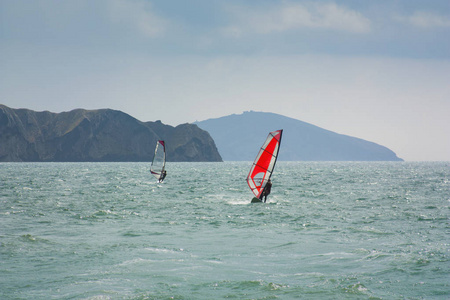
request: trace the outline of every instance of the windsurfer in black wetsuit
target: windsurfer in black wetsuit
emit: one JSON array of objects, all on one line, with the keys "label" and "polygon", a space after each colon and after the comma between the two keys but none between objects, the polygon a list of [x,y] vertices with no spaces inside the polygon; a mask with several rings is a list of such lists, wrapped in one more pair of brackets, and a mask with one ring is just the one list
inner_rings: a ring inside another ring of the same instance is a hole
[{"label": "windsurfer in black wetsuit", "polygon": [[267,198],[268,195],[270,194],[272,185],[271,180],[269,179],[263,190],[263,191],[260,196],[260,197],[261,202],[264,196],[264,203],[266,202]]},{"label": "windsurfer in black wetsuit", "polygon": [[165,178],[167,174],[166,170],[164,170],[163,172],[162,170],[159,181],[160,183],[163,182],[163,181]]}]

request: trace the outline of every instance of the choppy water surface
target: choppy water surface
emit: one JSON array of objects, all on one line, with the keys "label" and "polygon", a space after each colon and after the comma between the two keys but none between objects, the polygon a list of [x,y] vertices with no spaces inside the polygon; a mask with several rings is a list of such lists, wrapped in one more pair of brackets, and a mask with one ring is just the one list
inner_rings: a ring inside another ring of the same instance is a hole
[{"label": "choppy water surface", "polygon": [[450,228],[450,163],[332,163],[278,162],[274,175],[272,193],[267,204],[249,204],[252,195],[245,181],[251,163],[167,163],[168,175],[164,183],[160,184],[149,174],[149,163],[0,163],[0,299],[299,299],[450,299],[450,264],[449,260]]}]

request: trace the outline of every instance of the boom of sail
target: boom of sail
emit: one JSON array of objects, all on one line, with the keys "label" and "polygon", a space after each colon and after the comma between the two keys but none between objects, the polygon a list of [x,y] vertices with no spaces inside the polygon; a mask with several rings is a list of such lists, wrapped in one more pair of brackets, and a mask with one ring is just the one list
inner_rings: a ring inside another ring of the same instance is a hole
[{"label": "boom of sail", "polygon": [[270,132],[266,140],[260,150],[253,164],[247,177],[247,182],[255,197],[259,198],[272,174],[274,168],[277,160],[283,130],[278,130],[276,131]]},{"label": "boom of sail", "polygon": [[165,142],[162,140],[158,140],[156,144],[155,152],[153,160],[151,165],[150,172],[156,177],[159,181],[165,169],[166,155],[165,146]]}]

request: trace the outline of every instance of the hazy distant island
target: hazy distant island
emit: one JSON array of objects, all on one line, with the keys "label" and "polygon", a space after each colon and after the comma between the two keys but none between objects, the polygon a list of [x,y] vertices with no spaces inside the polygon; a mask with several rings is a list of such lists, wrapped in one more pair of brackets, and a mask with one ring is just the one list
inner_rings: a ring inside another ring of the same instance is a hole
[{"label": "hazy distant island", "polygon": [[63,113],[39,112],[26,109],[13,109],[0,104],[0,162],[78,162],[85,161],[94,162],[117,161],[152,161],[157,140],[166,140],[167,161],[181,161],[192,162],[197,161],[220,162],[222,159],[211,136],[205,131],[193,124],[184,124],[174,127],[164,124],[160,121],[152,122],[142,122],[121,111],[108,109],[90,110],[78,109]]},{"label": "hazy distant island", "polygon": [[253,161],[269,132],[280,129],[284,129],[279,156],[279,160],[296,161],[404,161],[389,149],[372,142],[326,130],[311,124],[277,114],[271,113],[250,111],[242,114],[235,114],[219,118],[196,122],[199,127],[209,132],[216,144],[222,157],[225,161]]}]

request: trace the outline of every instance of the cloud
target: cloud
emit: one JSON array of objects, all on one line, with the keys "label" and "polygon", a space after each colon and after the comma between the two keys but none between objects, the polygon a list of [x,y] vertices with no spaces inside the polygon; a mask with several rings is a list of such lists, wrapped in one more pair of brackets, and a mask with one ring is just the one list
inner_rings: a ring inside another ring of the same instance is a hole
[{"label": "cloud", "polygon": [[444,16],[429,12],[423,11],[416,11],[415,13],[409,16],[397,16],[395,19],[400,22],[412,25],[416,27],[423,28],[450,28],[450,16]]},{"label": "cloud", "polygon": [[168,23],[168,21],[155,14],[152,10],[151,4],[147,1],[139,0],[128,1],[124,0],[114,0],[109,3],[112,20],[118,23],[122,24],[138,31],[145,36],[151,38],[161,36],[166,30]]},{"label": "cloud", "polygon": [[307,28],[349,32],[354,33],[365,33],[370,31],[371,24],[370,20],[358,12],[333,3],[310,3],[306,4],[284,3],[279,6],[256,10],[241,7],[232,9],[232,13],[236,19],[236,23],[225,28],[223,33],[237,37],[248,33],[267,34],[283,32]]},{"label": "cloud", "polygon": [[37,0],[35,1],[0,1],[0,8],[1,30],[0,43],[20,43],[28,45],[55,46],[60,46],[79,49],[94,46],[97,50],[99,46],[110,49],[115,46],[136,41],[141,44],[147,40],[163,36],[167,33],[170,24],[168,20],[157,14],[149,2],[144,0],[99,0],[95,1],[83,0],[69,0],[65,1],[53,0]]}]

